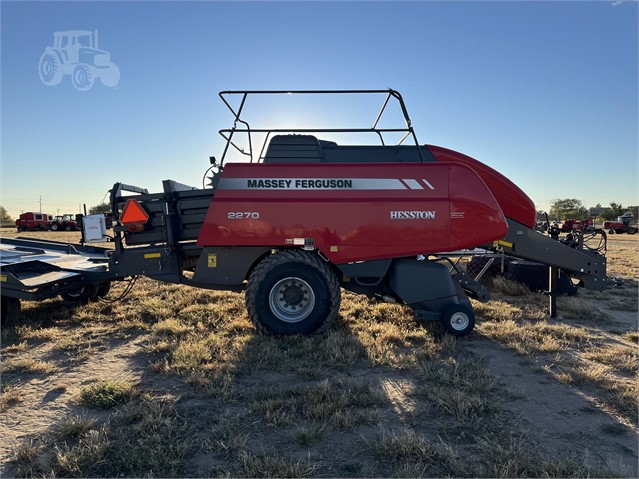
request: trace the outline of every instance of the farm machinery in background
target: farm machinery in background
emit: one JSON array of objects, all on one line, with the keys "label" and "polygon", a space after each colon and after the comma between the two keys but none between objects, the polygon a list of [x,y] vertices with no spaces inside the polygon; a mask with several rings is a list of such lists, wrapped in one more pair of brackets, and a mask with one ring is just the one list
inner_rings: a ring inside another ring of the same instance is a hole
[{"label": "farm machinery in background", "polygon": [[603,229],[608,231],[609,234],[619,234],[626,233],[632,235],[636,233],[638,228],[636,224],[633,224],[633,215],[629,211],[618,217],[616,221],[608,221],[604,222]]},{"label": "farm machinery in background", "polygon": [[[598,290],[607,288],[605,236],[574,229],[569,240],[550,227],[547,235],[534,230],[536,210],[529,197],[505,176],[471,157],[446,148],[419,144],[401,94],[394,90],[343,90],[335,91],[225,91],[219,96],[233,115],[233,127],[219,131],[226,141],[219,163],[213,156],[200,189],[165,179],[162,192],[152,193],[141,187],[116,182],[110,192],[114,222],[114,250],[23,239],[2,240],[1,258],[3,311],[17,311],[18,299],[41,299],[62,293],[89,301],[103,295],[111,281],[134,281],[139,276],[213,290],[245,291],[247,314],[258,330],[268,334],[314,333],[328,329],[339,313],[341,288],[385,302],[405,304],[420,321],[440,321],[448,332],[459,337],[471,332],[476,321],[470,298],[488,301],[489,291],[478,280],[497,261],[535,261],[547,274],[551,316],[555,316],[559,281],[566,276],[572,285]],[[242,115],[245,104],[258,95],[323,95],[368,94],[384,100],[372,127],[339,129],[252,128]],[[470,274],[449,258],[480,250],[491,255],[477,274]],[[84,217],[83,241],[105,240],[104,218]],[[379,123],[390,102],[394,102],[404,119],[400,128],[381,128]],[[379,145],[340,144],[332,139],[338,134],[373,135]],[[234,163],[224,160],[231,151],[248,161]],[[254,149],[255,135],[263,137],[261,150]],[[402,136],[396,144],[387,144],[388,135]]]},{"label": "farm machinery in background", "polygon": [[594,230],[594,219],[579,220],[571,219],[566,219],[559,227],[562,232],[571,232],[577,230],[583,231]]},{"label": "farm machinery in background", "polygon": [[49,229],[52,221],[53,221],[53,216],[42,212],[26,212],[21,214],[15,222],[16,227],[19,232],[30,231],[45,231]]},{"label": "farm machinery in background", "polygon": [[79,226],[76,220],[76,215],[72,214],[67,214],[63,215],[56,215],[50,223],[49,229],[53,231],[79,231]]}]

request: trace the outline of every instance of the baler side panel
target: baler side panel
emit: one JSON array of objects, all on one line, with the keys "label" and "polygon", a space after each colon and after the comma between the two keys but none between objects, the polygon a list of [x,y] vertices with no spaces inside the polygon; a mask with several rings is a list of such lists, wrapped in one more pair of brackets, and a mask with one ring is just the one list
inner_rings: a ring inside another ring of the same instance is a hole
[{"label": "baler side panel", "polygon": [[[336,264],[349,262],[416,255],[474,246],[503,236],[507,229],[506,222],[494,197],[480,178],[466,166],[440,163],[416,164],[297,164],[293,167],[277,164],[227,164],[206,216],[198,242],[199,246],[294,246],[294,238],[312,238],[315,246]],[[328,180],[344,187],[313,188],[307,186],[317,179]],[[409,212],[407,217],[397,218],[405,212]],[[414,211],[420,217],[410,217]]]}]

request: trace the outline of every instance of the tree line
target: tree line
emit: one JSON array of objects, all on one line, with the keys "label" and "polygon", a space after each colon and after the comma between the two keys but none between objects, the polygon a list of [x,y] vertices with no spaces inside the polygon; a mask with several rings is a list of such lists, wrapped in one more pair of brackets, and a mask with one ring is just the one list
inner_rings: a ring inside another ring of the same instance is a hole
[{"label": "tree line", "polygon": [[[556,199],[552,204],[548,215],[550,220],[563,221],[570,219],[584,220],[590,218],[599,219],[605,221],[614,220],[629,210],[635,219],[639,218],[639,206],[634,206],[624,207],[622,203],[612,202],[606,208],[599,204],[590,208],[586,208],[581,200],[570,198],[572,199]],[[537,211],[538,221],[545,221],[545,216],[543,211]]]}]

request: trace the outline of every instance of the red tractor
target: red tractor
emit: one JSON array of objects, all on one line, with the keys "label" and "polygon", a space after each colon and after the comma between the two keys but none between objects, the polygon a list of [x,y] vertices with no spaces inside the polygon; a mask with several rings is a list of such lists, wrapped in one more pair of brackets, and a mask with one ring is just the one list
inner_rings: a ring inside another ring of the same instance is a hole
[{"label": "red tractor", "polygon": [[75,215],[69,214],[59,215],[54,217],[50,225],[50,230],[55,231],[78,231],[79,229],[77,221],[75,219]]},{"label": "red tractor", "polygon": [[608,234],[620,234],[625,233],[633,235],[637,232],[637,226],[631,226],[631,223],[634,218],[632,214],[629,211],[618,217],[616,221],[610,221],[604,222],[603,230],[608,230]]}]

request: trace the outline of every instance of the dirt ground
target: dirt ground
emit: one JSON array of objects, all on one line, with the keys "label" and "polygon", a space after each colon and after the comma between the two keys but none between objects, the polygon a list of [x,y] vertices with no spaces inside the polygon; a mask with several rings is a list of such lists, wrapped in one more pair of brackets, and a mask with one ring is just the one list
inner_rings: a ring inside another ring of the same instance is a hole
[{"label": "dirt ground", "polygon": [[[639,476],[638,459],[636,338],[638,325],[639,236],[614,235],[609,239],[608,272],[623,279],[625,285],[605,292],[581,291],[577,299],[560,302],[561,319],[551,320],[543,315],[546,299],[531,294],[511,295],[499,289],[487,305],[477,305],[478,325],[474,334],[458,340],[431,334],[399,306],[376,305],[354,295],[344,295],[340,324],[320,337],[279,340],[257,336],[243,311],[243,295],[197,291],[190,288],[141,280],[130,296],[116,304],[69,305],[58,298],[38,303],[23,302],[22,322],[15,331],[3,331],[0,418],[0,473],[2,477],[40,475],[105,476],[380,477],[437,477],[441,476],[528,477]],[[137,392],[123,405],[102,409],[87,405],[86,389],[101,381],[133,385]],[[80,233],[20,233],[26,236],[77,242]],[[71,433],[69,417],[84,423]],[[111,469],[94,458],[113,458]],[[11,230],[2,229],[2,237],[19,236]]]}]

